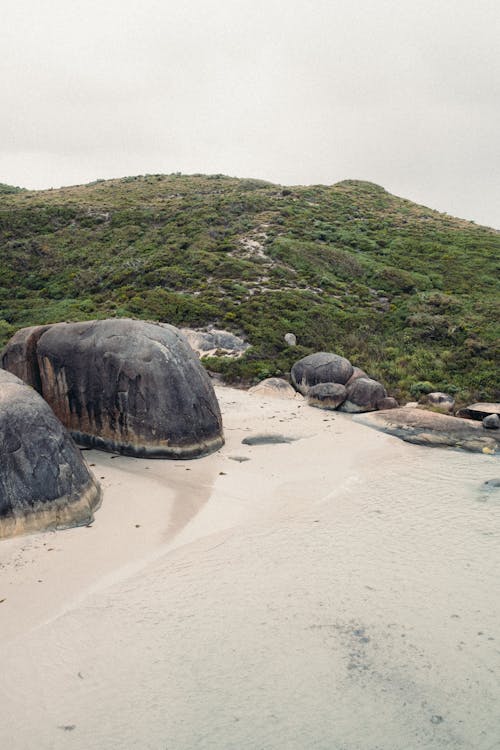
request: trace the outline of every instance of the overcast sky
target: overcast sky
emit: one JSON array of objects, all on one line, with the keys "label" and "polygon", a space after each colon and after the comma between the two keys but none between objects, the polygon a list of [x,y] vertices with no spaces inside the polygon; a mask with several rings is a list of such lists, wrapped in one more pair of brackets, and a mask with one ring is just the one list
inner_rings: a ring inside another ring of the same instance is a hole
[{"label": "overcast sky", "polygon": [[243,177],[257,177],[285,184],[333,183],[346,178],[366,179],[381,184],[390,191],[446,212],[500,228],[500,0],[186,0],[1,0],[0,53],[0,182],[35,188],[55,187],[111,177],[158,172],[221,173]]}]

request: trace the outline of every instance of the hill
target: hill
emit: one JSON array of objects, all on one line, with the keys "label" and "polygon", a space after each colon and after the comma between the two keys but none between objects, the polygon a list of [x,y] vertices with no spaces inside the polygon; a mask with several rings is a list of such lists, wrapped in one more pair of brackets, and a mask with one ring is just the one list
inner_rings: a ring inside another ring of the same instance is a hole
[{"label": "hill", "polygon": [[[333,185],[284,187],[253,179],[174,174],[131,177],[48,191],[0,191],[0,346],[18,327],[48,322],[128,315],[193,327],[213,324],[242,334],[254,345],[241,360],[211,359],[207,364],[230,380],[253,380],[287,371],[296,359],[315,350],[330,350],[346,356],[380,380],[397,396],[415,396],[429,388],[455,392],[459,400],[498,399],[499,283],[500,233],[432,210],[394,196],[375,184],[350,180]],[[289,331],[296,333],[299,345],[287,348],[282,336]]]}]

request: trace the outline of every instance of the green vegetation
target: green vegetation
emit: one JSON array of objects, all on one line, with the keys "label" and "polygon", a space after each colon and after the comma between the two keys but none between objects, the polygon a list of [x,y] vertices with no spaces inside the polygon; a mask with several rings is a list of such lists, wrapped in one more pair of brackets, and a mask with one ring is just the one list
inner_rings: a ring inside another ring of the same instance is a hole
[{"label": "green vegetation", "polygon": [[[0,345],[19,327],[48,322],[121,316],[131,316],[196,327],[211,323],[243,335],[254,345],[241,360],[214,358],[206,364],[232,381],[249,381],[288,371],[295,360],[311,351],[328,350],[343,354],[384,383],[395,397],[411,397],[429,388],[455,392],[458,400],[498,399],[499,281],[500,233],[431,210],[396,197],[368,182],[346,181],[333,186],[282,187],[258,180],[176,174],[133,177],[56,190],[34,192],[0,186]],[[287,331],[295,332],[300,346],[289,349],[282,338]]]}]

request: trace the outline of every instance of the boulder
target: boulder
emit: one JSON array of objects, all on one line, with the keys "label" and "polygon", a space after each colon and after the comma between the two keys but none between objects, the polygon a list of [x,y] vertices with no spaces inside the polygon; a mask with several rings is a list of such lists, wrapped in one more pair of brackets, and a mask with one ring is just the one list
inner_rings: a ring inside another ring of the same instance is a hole
[{"label": "boulder", "polygon": [[369,378],[358,378],[347,386],[347,395],[346,399],[339,409],[349,413],[358,413],[376,410],[378,403],[387,397],[387,393],[385,389],[379,382]]},{"label": "boulder", "polygon": [[297,340],[295,334],[291,333],[286,333],[284,337],[284,339],[285,343],[289,346],[296,346],[297,342]]},{"label": "boulder", "polygon": [[346,358],[332,353],[323,352],[319,352],[307,356],[301,359],[294,364],[291,371],[291,378],[293,386],[301,393],[306,396],[309,387],[322,383],[338,383],[345,385],[353,373],[353,366]]},{"label": "boulder", "polygon": [[12,373],[26,383],[33,386],[39,392],[41,392],[41,387],[36,352],[38,341],[41,336],[51,326],[47,325],[23,328],[16,332],[10,339],[6,348],[5,348],[1,359],[0,366],[6,370]]},{"label": "boulder", "polygon": [[256,385],[248,390],[249,394],[267,398],[291,399],[302,398],[287,381],[283,379],[273,377],[261,381]]},{"label": "boulder", "polygon": [[191,348],[198,354],[200,358],[212,356],[229,356],[235,358],[240,358],[251,345],[241,338],[227,331],[211,328],[207,330],[198,330],[186,328],[181,328],[180,331],[186,337]]},{"label": "boulder", "polygon": [[395,398],[388,396],[384,398],[377,402],[377,410],[384,410],[396,408],[399,408],[399,404]]},{"label": "boulder", "polygon": [[500,416],[500,403],[479,402],[462,408],[457,412],[457,416],[481,421],[486,417],[492,414],[496,414]]},{"label": "boulder", "polygon": [[[177,458],[193,458],[217,449],[223,444],[222,423],[219,407],[210,379],[184,337],[172,326],[128,319],[113,319],[78,323],[60,323],[48,327],[37,340],[36,357],[30,366],[36,373],[42,395],[78,443],[84,445],[138,457]],[[3,362],[10,363],[10,342],[3,355]]]},{"label": "boulder", "polygon": [[497,414],[491,414],[487,416],[482,420],[483,426],[487,429],[500,429],[500,416]]},{"label": "boulder", "polygon": [[423,403],[439,408],[447,412],[453,412],[455,404],[455,399],[449,394],[441,392],[431,392],[423,397],[422,402]]},{"label": "boulder", "polygon": [[346,386],[348,386],[355,380],[361,378],[370,378],[370,377],[365,371],[360,368],[356,366],[353,367],[353,372],[346,384]]},{"label": "boulder", "polygon": [[58,529],[89,524],[93,519],[93,512],[100,504],[101,490],[68,433],[47,404],[35,390],[10,373],[0,369],[0,538],[38,531]]},{"label": "boulder", "polygon": [[307,395],[307,403],[311,406],[329,410],[335,410],[345,401],[347,394],[347,390],[344,385],[337,383],[321,383],[309,388]]},{"label": "boulder", "polygon": [[398,408],[386,411],[380,411],[355,417],[357,421],[396,436],[408,442],[429,446],[459,448],[470,451],[492,454],[498,451],[500,447],[500,437],[484,429],[481,423],[455,417],[421,409]]},{"label": "boulder", "polygon": [[418,402],[414,401],[411,401],[404,404],[404,408],[418,408]]}]

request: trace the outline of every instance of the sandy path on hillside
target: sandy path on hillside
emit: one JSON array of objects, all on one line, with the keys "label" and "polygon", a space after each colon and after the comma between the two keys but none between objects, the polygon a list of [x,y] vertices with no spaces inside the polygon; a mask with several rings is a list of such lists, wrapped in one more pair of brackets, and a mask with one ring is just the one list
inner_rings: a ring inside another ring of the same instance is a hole
[{"label": "sandy path on hillside", "polygon": [[[264,400],[230,388],[217,390],[224,416],[226,445],[210,457],[184,462],[127,459],[90,451],[85,454],[104,487],[104,501],[91,527],[7,540],[0,545],[0,746],[13,750],[67,748],[190,750],[321,748],[325,749],[471,748],[489,750],[500,747],[499,627],[500,499],[481,490],[482,482],[499,474],[498,461],[492,457],[416,447],[352,422],[350,416],[313,409],[298,401]],[[292,443],[246,446],[241,439],[258,433],[282,434]]]}]

